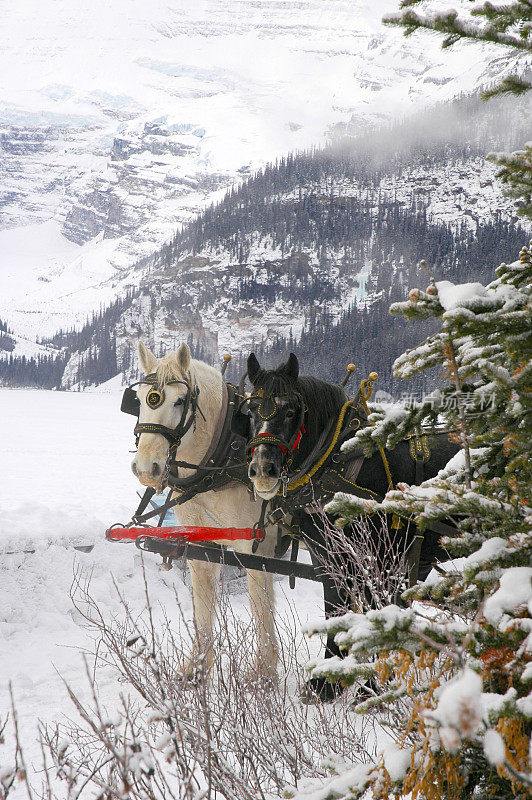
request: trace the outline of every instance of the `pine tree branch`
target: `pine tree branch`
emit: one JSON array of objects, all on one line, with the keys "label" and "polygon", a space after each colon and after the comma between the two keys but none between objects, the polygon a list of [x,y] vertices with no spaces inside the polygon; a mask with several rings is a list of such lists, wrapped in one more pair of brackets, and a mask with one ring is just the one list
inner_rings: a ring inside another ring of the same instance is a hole
[{"label": "pine tree branch", "polygon": [[452,10],[430,14],[420,14],[410,9],[385,15],[382,23],[399,26],[405,28],[405,35],[410,35],[420,28],[437,32],[446,36],[443,43],[443,47],[449,47],[460,39],[466,39],[489,42],[526,51],[532,51],[532,42],[528,30],[525,37],[518,37],[498,29],[492,23],[482,27],[472,22],[459,18],[457,11]]},{"label": "pine tree branch", "polygon": [[464,452],[465,468],[465,483],[468,490],[471,490],[471,480],[472,476],[471,461],[471,455],[468,434],[466,415],[462,399],[462,386],[452,340],[449,337],[446,355],[451,368],[451,377],[456,389],[456,398],[460,429],[461,427],[460,435],[462,448]]},{"label": "pine tree branch", "polygon": [[511,94],[517,96],[523,95],[532,88],[532,83],[517,76],[506,76],[502,81],[491,88],[481,92],[481,99],[485,101],[497,96],[505,94]]}]

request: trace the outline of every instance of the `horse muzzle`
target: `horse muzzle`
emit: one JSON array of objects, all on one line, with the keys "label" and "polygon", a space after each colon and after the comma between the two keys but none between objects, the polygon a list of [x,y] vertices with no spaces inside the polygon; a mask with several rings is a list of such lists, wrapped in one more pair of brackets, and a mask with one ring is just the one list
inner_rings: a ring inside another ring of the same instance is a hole
[{"label": "horse muzzle", "polygon": [[149,464],[139,463],[139,461],[136,457],[131,464],[132,471],[142,485],[157,488],[160,486],[162,479],[164,469],[157,461],[153,461]]},{"label": "horse muzzle", "polygon": [[254,480],[252,481],[255,493],[259,497],[264,500],[270,500],[277,495],[281,481],[262,481]]},{"label": "horse muzzle", "polygon": [[275,456],[271,457],[266,453],[259,452],[264,447],[257,447],[254,452],[248,470],[248,475],[253,484],[255,492],[263,499],[272,499],[276,494],[280,484],[280,477],[282,465]]}]

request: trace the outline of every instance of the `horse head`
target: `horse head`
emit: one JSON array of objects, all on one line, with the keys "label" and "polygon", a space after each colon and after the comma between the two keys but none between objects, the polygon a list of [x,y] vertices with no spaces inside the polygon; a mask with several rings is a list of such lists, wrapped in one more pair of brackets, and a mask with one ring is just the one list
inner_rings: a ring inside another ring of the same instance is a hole
[{"label": "horse head", "polygon": [[250,454],[248,473],[257,494],[264,499],[271,499],[299,468],[312,452],[316,443],[333,416],[337,415],[347,397],[341,386],[333,384],[308,376],[300,376],[298,359],[292,352],[287,361],[275,370],[263,370],[253,352],[247,362],[248,377],[254,389],[243,404],[248,416],[248,450]]},{"label": "horse head", "polygon": [[[210,434],[216,417],[216,406],[221,404],[222,384],[220,373],[205,364],[191,359],[190,349],[186,343],[181,344],[177,350],[158,359],[140,340],[138,347],[139,363],[145,377],[135,385],[138,414],[138,422],[135,428],[137,439],[137,451],[132,463],[132,471],[143,485],[161,488],[170,454],[179,450],[179,456],[185,460],[201,457],[203,449],[207,448]],[[135,391],[131,388],[125,392]]]},{"label": "horse head", "polygon": [[263,370],[253,352],[249,357],[247,364],[248,377],[253,386],[253,391],[244,404],[247,409],[249,424],[249,435],[248,450],[250,454],[248,473],[257,494],[264,499],[271,499],[277,492],[282,481],[288,470],[294,463],[305,428],[306,405],[299,386],[299,364],[296,356],[292,353],[285,364],[274,370]]}]

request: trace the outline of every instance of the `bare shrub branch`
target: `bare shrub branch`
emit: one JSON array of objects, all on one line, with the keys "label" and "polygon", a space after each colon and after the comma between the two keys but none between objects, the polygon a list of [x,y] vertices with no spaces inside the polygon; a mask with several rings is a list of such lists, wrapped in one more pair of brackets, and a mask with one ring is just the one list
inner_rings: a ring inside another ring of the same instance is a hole
[{"label": "bare shrub branch", "polygon": [[[387,517],[381,514],[360,517],[344,528],[339,528],[321,508],[317,507],[312,510],[313,516],[318,520],[325,539],[325,554],[317,553],[322,568],[330,577],[341,594],[347,598],[351,609],[382,608],[396,601],[402,591],[407,588],[407,566],[406,557],[408,528],[404,525],[399,531],[391,529]],[[345,608],[338,611],[343,613]]]},{"label": "bare shrub branch", "polygon": [[[222,602],[217,618],[215,658],[207,676],[200,653],[194,682],[181,675],[187,655],[187,641],[167,620],[158,627],[146,587],[146,613],[136,618],[122,595],[122,617],[108,620],[91,596],[89,583],[78,573],[72,591],[76,607],[96,636],[92,664],[85,657],[85,671],[91,699],[83,700],[65,681],[65,686],[79,719],[41,728],[43,757],[50,756],[42,796],[47,799],[58,797],[53,786],[60,784],[66,800],[88,797],[141,800],[231,798],[238,800],[266,800],[297,788],[303,779],[325,774],[325,764],[335,759],[341,762],[367,759],[376,749],[372,717],[361,719],[353,714],[349,694],[331,705],[309,706],[300,702],[299,693],[305,675],[296,657],[302,642],[296,615],[284,619],[278,631],[280,646],[279,681],[265,680],[253,659],[254,625],[235,616],[227,602]],[[111,670],[123,689],[119,695],[120,710],[107,711],[100,697],[97,680],[102,669]]]}]

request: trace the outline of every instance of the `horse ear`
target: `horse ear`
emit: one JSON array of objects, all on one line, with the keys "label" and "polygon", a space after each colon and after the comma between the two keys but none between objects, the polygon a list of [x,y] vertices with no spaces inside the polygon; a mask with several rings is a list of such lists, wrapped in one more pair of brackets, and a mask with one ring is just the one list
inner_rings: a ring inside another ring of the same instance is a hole
[{"label": "horse ear", "polygon": [[299,363],[296,355],[291,352],[289,356],[288,360],[285,366],[285,370],[290,378],[297,379],[299,372]]},{"label": "horse ear", "polygon": [[184,341],[176,351],[176,355],[177,363],[180,369],[183,373],[187,372],[189,368],[191,359],[191,355],[189,347]]},{"label": "horse ear", "polygon": [[145,374],[149,374],[155,371],[157,364],[157,359],[154,355],[144,344],[140,339],[138,345],[138,353],[140,365]]},{"label": "horse ear", "polygon": [[247,369],[248,377],[251,383],[254,384],[254,381],[261,369],[259,362],[254,353],[252,352],[249,356],[247,362]]}]

